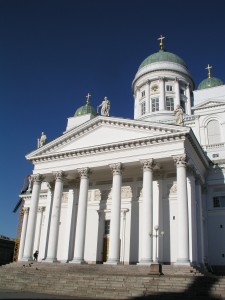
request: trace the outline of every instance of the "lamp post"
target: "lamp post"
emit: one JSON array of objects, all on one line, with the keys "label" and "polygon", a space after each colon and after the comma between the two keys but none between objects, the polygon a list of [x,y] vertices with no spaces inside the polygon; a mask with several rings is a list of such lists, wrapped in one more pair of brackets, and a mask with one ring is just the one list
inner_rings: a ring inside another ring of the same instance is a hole
[{"label": "lamp post", "polygon": [[157,256],[158,253],[157,252],[158,248],[157,250],[158,246],[158,239],[157,241],[158,235],[159,225],[155,225],[154,228],[156,232],[155,236],[156,240],[156,249],[155,262],[158,263],[158,254]]},{"label": "lamp post", "polygon": [[158,254],[158,239],[159,237],[164,235],[164,231],[161,231],[159,234],[159,225],[156,225],[154,226],[155,234],[149,233],[150,237],[155,237],[156,239],[155,250],[156,250],[155,254],[155,258],[154,262],[150,267],[150,274],[158,274],[156,275],[162,274],[162,267],[160,263],[159,265]]}]

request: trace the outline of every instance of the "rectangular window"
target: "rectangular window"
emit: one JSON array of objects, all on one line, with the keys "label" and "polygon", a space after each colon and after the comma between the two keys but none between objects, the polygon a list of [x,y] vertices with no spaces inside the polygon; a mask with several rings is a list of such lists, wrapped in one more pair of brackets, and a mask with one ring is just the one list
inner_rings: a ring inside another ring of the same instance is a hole
[{"label": "rectangular window", "polygon": [[107,235],[110,233],[110,220],[105,220],[105,227],[104,234]]},{"label": "rectangular window", "polygon": [[146,111],[146,104],[147,103],[143,102],[141,104],[141,115],[144,115]]},{"label": "rectangular window", "polygon": [[213,207],[216,208],[225,207],[225,196],[220,196],[216,197],[213,197]]},{"label": "rectangular window", "polygon": [[142,98],[145,97],[145,91],[143,91],[142,90],[141,95]]},{"label": "rectangular window", "polygon": [[159,111],[159,98],[153,98],[151,99],[152,107],[152,112]]},{"label": "rectangular window", "polygon": [[169,111],[174,111],[174,99],[171,97],[166,97],[166,110]]},{"label": "rectangular window", "polygon": [[168,92],[172,92],[173,90],[173,89],[172,85],[166,85],[166,91]]}]

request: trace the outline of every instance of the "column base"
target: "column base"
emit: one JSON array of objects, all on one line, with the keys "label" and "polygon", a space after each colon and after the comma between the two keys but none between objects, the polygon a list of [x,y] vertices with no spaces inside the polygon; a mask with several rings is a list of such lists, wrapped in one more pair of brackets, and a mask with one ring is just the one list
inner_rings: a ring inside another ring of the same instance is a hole
[{"label": "column base", "polygon": [[52,263],[59,262],[56,258],[55,258],[47,258],[42,261],[44,262]]},{"label": "column base", "polygon": [[106,263],[105,261],[104,264],[118,265],[121,264],[119,260],[117,259],[108,259]]},{"label": "column base", "polygon": [[177,262],[176,260],[175,265],[180,265],[191,266],[190,260],[186,259],[177,259]]},{"label": "column base", "polygon": [[19,260],[19,261],[23,262],[25,261],[29,262],[28,261],[30,262],[31,260],[33,263],[34,259],[31,257],[24,257]]},{"label": "column base", "polygon": [[69,261],[69,263],[82,264],[87,264],[84,260],[84,259],[79,258],[75,258],[71,261]]},{"label": "column base", "polygon": [[151,265],[153,262],[153,260],[149,259],[141,259],[140,262],[137,263],[137,265]]}]

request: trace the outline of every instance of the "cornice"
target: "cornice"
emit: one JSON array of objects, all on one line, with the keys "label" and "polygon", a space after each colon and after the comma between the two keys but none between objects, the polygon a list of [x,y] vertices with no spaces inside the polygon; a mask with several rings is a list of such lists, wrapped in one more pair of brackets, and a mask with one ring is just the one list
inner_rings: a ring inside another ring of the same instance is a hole
[{"label": "cornice", "polygon": [[42,155],[38,155],[30,158],[33,163],[39,163],[48,161],[61,160],[70,158],[79,157],[90,155],[92,156],[98,154],[129,149],[144,147],[155,144],[159,144],[171,142],[176,142],[180,140],[185,140],[186,136],[189,131],[185,131],[181,132],[166,134],[158,136],[148,137],[137,139],[130,140],[122,142],[118,142],[107,144],[90,147],[83,148],[74,150],[70,150],[59,153],[50,153]]},{"label": "cornice", "polygon": [[32,160],[34,156],[50,155],[51,153],[57,155],[57,154],[53,153],[64,145],[75,140],[80,137],[97,128],[101,126],[111,126],[123,128],[128,128],[138,130],[143,130],[147,132],[147,134],[152,131],[160,133],[168,133],[166,134],[181,132],[180,128],[178,129],[173,126],[167,125],[166,126],[159,123],[151,123],[147,122],[128,119],[112,118],[99,116],[91,120],[87,123],[83,124],[77,128],[73,128],[73,129],[54,140],[42,147],[35,150],[26,156],[27,160]]},{"label": "cornice", "polygon": [[[211,109],[217,107],[225,106],[225,102],[221,102],[216,100],[210,100],[206,102],[204,102],[196,106],[195,106],[191,108],[195,111],[200,110],[206,110]],[[207,105],[207,104],[212,104],[208,106]]]}]

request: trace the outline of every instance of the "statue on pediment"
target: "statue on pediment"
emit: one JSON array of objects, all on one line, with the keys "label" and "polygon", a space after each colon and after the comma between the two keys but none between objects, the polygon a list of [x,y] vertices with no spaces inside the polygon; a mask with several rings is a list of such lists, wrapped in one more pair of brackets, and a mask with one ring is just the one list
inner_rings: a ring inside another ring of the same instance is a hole
[{"label": "statue on pediment", "polygon": [[110,102],[107,97],[104,97],[103,101],[102,102],[98,107],[101,107],[101,115],[104,116],[109,116],[110,106]]},{"label": "statue on pediment", "polygon": [[174,113],[176,117],[176,124],[180,126],[184,126],[184,115],[183,117],[184,113],[182,107],[179,105],[177,105],[175,110]]},{"label": "statue on pediment", "polygon": [[45,145],[47,141],[47,138],[44,132],[42,132],[41,135],[40,139],[38,139],[38,148],[39,148]]}]

